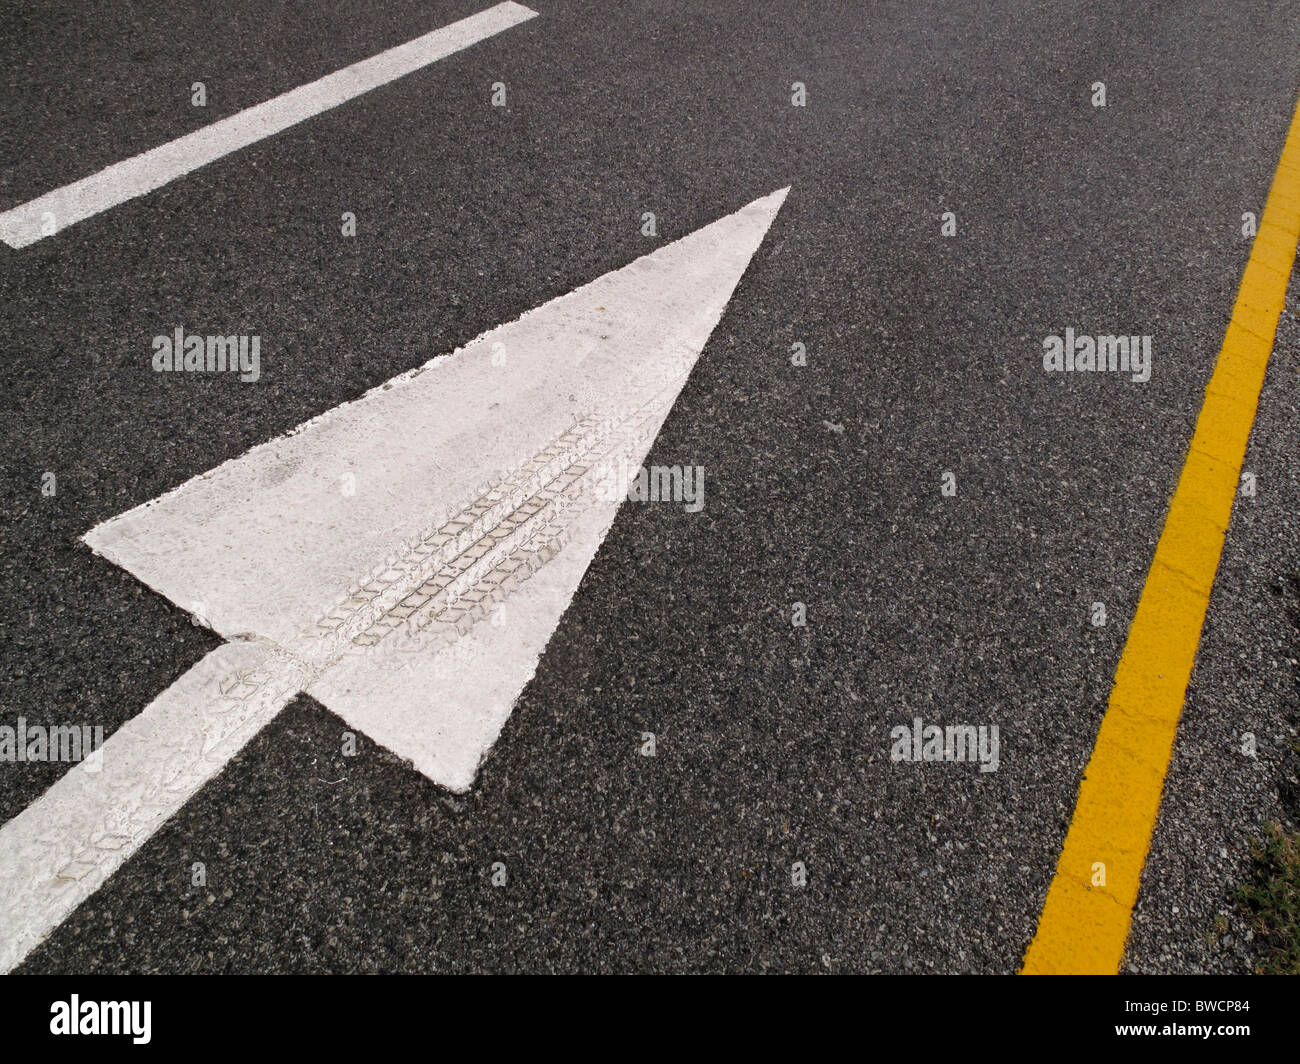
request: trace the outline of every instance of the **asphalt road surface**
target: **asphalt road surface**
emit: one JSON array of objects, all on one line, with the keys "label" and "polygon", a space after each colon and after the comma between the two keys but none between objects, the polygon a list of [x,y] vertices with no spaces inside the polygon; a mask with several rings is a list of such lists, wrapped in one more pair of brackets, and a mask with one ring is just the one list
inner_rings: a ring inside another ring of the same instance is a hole
[{"label": "asphalt road surface", "polygon": [[[109,737],[224,640],[80,540],[90,529],[523,314],[788,186],[788,191],[645,460],[706,470],[706,506],[623,504],[472,787],[455,793],[364,735],[344,754],[345,720],[299,694],[17,966],[24,972],[709,971],[1016,972],[1034,935],[1135,611],[1252,247],[1242,214],[1262,214],[1300,90],[1300,4],[1276,0],[742,3],[537,1],[534,17],[23,248],[1,247],[0,723],[101,725]],[[1291,290],[1244,461],[1257,490],[1236,500],[1121,968],[1135,972],[1246,972],[1255,948],[1231,901],[1262,823],[1295,814],[1300,513],[1300,331]],[[171,3],[55,1],[0,9],[0,207],[3,211],[481,10],[489,0]],[[154,372],[152,338],[177,328],[261,336],[260,379]],[[1045,373],[1043,340],[1065,332],[1151,336],[1151,376]],[[891,731],[916,719],[999,728],[999,766],[895,761]],[[0,818],[12,822],[70,768],[64,763],[0,763]]]}]

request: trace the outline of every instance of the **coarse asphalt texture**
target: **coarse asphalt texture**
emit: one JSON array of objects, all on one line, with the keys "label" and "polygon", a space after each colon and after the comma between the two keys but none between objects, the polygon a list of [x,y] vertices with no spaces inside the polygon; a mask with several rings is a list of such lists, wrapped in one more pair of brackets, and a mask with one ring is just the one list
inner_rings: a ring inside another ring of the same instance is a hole
[{"label": "coarse asphalt texture", "polygon": [[[216,635],[78,542],[88,529],[472,337],[788,184],[792,189],[647,459],[706,468],[706,508],[625,505],[471,792],[453,796],[367,740],[343,757],[344,722],[305,696],[294,701],[19,968],[27,972],[695,971],[1014,972],[1032,936],[1131,619],[1250,248],[1242,212],[1260,213],[1300,88],[1300,3],[1022,0],[834,3],[537,0],[538,17],[18,252],[0,246],[0,327],[7,361],[0,422],[0,720],[121,726],[218,643]],[[1297,628],[1300,331],[1291,290],[1244,468],[1257,473],[1257,497],[1238,500],[1182,721],[1124,967],[1137,972],[1247,971],[1253,947],[1230,902],[1261,824],[1296,809]],[[339,0],[333,4],[2,3],[1,210],[488,6],[485,0]],[[152,373],[150,338],[176,328],[262,335],[260,382]],[[1153,335],[1152,380],[1043,373],[1042,338],[1065,331]],[[914,719],[1000,726],[1001,768],[891,762],[889,730]],[[67,766],[0,764],[0,819],[17,815]],[[356,213],[357,237],[339,235],[340,212]],[[191,106],[192,82],[205,82],[208,106]]]}]

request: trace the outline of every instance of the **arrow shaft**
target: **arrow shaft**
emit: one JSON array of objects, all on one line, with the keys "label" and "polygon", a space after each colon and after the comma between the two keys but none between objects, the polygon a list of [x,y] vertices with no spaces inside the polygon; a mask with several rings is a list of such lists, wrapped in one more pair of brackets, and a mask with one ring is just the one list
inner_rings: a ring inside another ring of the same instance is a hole
[{"label": "arrow shaft", "polygon": [[95,756],[76,765],[37,800],[0,829],[0,971],[8,972],[113,874],[171,816],[293,698],[307,681],[302,669],[267,643],[227,643],[213,650],[109,738]]}]

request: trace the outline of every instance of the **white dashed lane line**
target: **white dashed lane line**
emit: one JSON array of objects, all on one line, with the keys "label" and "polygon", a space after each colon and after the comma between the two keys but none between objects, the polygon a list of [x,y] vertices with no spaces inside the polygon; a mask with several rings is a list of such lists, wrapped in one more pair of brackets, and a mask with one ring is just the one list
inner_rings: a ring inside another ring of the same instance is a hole
[{"label": "white dashed lane line", "polygon": [[145,194],[221,158],[537,16],[537,12],[514,2],[504,2],[383,52],[100,171],[0,214],[0,238],[13,248],[23,248],[87,218]]}]

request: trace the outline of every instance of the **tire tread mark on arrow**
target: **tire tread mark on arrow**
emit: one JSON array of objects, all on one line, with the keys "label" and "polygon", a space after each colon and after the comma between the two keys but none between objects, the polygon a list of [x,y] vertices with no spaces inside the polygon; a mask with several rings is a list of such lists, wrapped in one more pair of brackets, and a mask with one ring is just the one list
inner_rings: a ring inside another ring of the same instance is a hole
[{"label": "tire tread mark on arrow", "polygon": [[[416,536],[350,588],[341,602],[315,624],[314,635],[329,642],[324,657],[332,662],[351,644],[372,647],[404,625],[409,631],[438,623],[446,643],[462,636],[561,548],[565,537],[557,519],[577,498],[560,505],[566,496],[554,486],[564,479],[566,488],[576,481],[568,473],[583,461],[582,475],[633,437],[646,431],[668,394],[675,395],[681,384],[682,370],[675,366],[652,382],[657,386],[650,398],[642,399],[646,381],[640,380],[626,392],[639,400],[631,413],[621,416],[586,415],[525,463],[494,484],[478,490],[468,503],[437,525]],[[538,528],[548,529],[549,546],[531,549],[516,542],[536,540]],[[511,548],[493,551],[497,541],[510,537]],[[500,533],[504,524],[513,524],[522,534]],[[473,605],[457,609],[457,603],[469,596]]]}]

